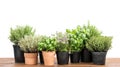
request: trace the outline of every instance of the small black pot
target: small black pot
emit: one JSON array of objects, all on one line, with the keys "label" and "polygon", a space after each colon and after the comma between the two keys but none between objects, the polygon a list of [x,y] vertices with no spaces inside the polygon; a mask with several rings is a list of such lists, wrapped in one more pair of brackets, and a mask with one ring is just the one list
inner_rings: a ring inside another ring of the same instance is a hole
[{"label": "small black pot", "polygon": [[81,62],[92,62],[92,54],[88,49],[84,48],[81,52]]},{"label": "small black pot", "polygon": [[57,56],[57,60],[58,64],[63,65],[64,64],[68,64],[69,60],[69,52],[56,52]]},{"label": "small black pot", "polygon": [[80,59],[80,52],[74,52],[70,54],[70,59],[71,63],[79,63]]},{"label": "small black pot", "polygon": [[14,53],[15,63],[24,63],[25,61],[24,57],[24,53],[20,48],[18,45],[13,45]]},{"label": "small black pot", "polygon": [[40,64],[44,64],[43,55],[42,56],[42,51],[37,52],[39,53],[39,56]]},{"label": "small black pot", "polygon": [[105,64],[106,56],[107,52],[92,52],[93,62],[94,64],[103,65]]}]

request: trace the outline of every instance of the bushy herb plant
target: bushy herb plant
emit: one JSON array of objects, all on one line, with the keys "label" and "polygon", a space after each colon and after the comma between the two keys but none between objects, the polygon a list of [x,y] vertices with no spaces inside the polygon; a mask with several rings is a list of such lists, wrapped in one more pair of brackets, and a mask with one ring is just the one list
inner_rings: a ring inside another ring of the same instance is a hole
[{"label": "bushy herb plant", "polygon": [[108,51],[111,47],[112,39],[112,37],[105,36],[101,36],[95,37],[96,36],[92,37],[88,40],[88,42],[86,46],[88,50],[95,52],[104,52]]},{"label": "bushy herb plant", "polygon": [[68,37],[67,33],[57,32],[56,34],[56,38],[57,42],[56,49],[58,51],[65,51],[63,52],[69,51],[68,38]]},{"label": "bushy herb plant", "polygon": [[41,39],[41,37],[40,36],[36,36],[31,35],[27,36],[23,37],[25,38],[21,38],[18,45],[20,46],[21,50],[22,50],[27,53],[34,53],[38,51],[37,49],[38,47],[38,43]]},{"label": "bushy herb plant", "polygon": [[27,35],[34,35],[35,31],[34,29],[33,31],[33,28],[27,25],[25,26],[16,26],[16,28],[15,29],[11,28],[10,30],[10,34],[9,38],[11,42],[12,42],[16,45],[17,45],[20,39],[25,37]]},{"label": "bushy herb plant", "polygon": [[57,42],[55,37],[53,37],[43,36],[41,40],[41,41],[38,42],[38,50],[41,51],[55,51]]}]

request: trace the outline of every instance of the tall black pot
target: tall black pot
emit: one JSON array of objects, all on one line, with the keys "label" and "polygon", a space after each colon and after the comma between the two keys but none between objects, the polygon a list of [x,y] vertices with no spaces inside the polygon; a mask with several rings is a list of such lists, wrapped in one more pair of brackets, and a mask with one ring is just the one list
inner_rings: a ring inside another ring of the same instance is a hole
[{"label": "tall black pot", "polygon": [[43,55],[42,56],[42,51],[37,52],[39,53],[39,56],[40,64],[44,64]]},{"label": "tall black pot", "polygon": [[107,52],[92,52],[93,62],[94,64],[103,65],[105,64],[106,56]]},{"label": "tall black pot", "polygon": [[25,61],[24,57],[24,53],[20,48],[18,45],[13,45],[14,53],[15,64],[16,63],[24,63]]},{"label": "tall black pot", "polygon": [[84,48],[81,52],[81,62],[92,62],[92,54],[88,49]]},{"label": "tall black pot", "polygon": [[79,63],[80,59],[80,52],[72,52],[70,55],[70,59],[71,63]]},{"label": "tall black pot", "polygon": [[57,56],[57,63],[61,65],[66,64],[68,64],[69,60],[69,52],[58,52],[60,51],[56,52]]}]

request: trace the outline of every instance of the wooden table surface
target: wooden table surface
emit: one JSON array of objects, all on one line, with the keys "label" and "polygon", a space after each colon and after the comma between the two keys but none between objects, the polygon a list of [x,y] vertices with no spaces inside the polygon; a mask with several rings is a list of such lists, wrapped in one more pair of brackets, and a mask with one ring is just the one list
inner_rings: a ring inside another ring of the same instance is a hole
[{"label": "wooden table surface", "polygon": [[55,64],[54,66],[45,66],[38,63],[37,65],[26,65],[23,63],[14,63],[14,59],[12,58],[0,58],[0,67],[120,67],[120,58],[107,58],[106,60],[106,64],[104,65],[95,65],[92,63],[84,63],[80,62],[82,63],[73,64],[63,65],[59,65]]}]

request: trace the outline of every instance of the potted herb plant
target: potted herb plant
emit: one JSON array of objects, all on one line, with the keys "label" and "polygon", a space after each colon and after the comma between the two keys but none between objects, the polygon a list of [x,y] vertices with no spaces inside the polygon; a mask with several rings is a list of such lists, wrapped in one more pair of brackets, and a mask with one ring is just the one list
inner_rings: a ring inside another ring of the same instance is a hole
[{"label": "potted herb plant", "polygon": [[49,66],[54,65],[55,59],[55,54],[56,42],[57,44],[55,37],[50,37],[44,36],[44,38],[42,38],[42,39],[38,44],[38,50],[41,51],[42,51],[44,61],[44,65]]},{"label": "potted herb plant", "polygon": [[99,64],[104,65],[105,63],[106,56],[107,52],[111,47],[112,39],[112,37],[104,36],[99,36],[97,37],[91,37],[90,40],[89,39],[87,46],[86,44],[86,48],[92,52],[93,63],[95,64]]},{"label": "potted herb plant", "polygon": [[14,43],[13,47],[14,51],[14,55],[15,63],[19,63],[24,62],[24,55],[23,51],[21,51],[19,46],[18,43],[21,38],[24,38],[25,35],[34,35],[35,31],[34,29],[33,31],[33,28],[29,26],[25,25],[27,26],[16,26],[16,28],[15,29],[11,28],[10,30],[10,34],[9,37],[10,41]]},{"label": "potted herb plant", "polygon": [[69,46],[71,54],[70,55],[71,63],[79,63],[80,59],[80,53],[83,48],[83,41],[85,38],[85,36],[83,32],[82,33],[82,28],[79,26],[78,25],[76,29],[69,30],[68,28],[66,31],[68,33],[69,39]]},{"label": "potted herb plant", "polygon": [[39,38],[36,36],[28,35],[30,36],[25,36],[24,38],[20,39],[19,43],[20,49],[24,51],[25,63],[26,64],[37,64],[38,54],[37,52],[39,51],[37,50],[38,46]]},{"label": "potted herb plant", "polygon": [[86,37],[87,38],[83,40],[84,44],[84,49],[82,49],[81,54],[81,61],[84,62],[92,62],[92,54],[86,47],[86,45],[89,39],[94,36],[100,36],[101,35],[101,31],[100,31],[93,25],[91,25],[88,21],[88,25],[84,25],[82,28],[82,30],[84,33]]},{"label": "potted herb plant", "polygon": [[[38,51],[39,56],[40,64],[44,64],[43,53],[42,55],[42,51],[41,49],[40,51],[38,47]],[[39,36],[39,42],[38,43],[44,40],[45,37],[46,39],[46,36]]]},{"label": "potted herb plant", "polygon": [[65,32],[64,34],[61,32],[57,32],[56,35],[57,44],[56,49],[57,60],[58,64],[68,64],[69,60],[69,51],[68,40],[68,36]]}]

